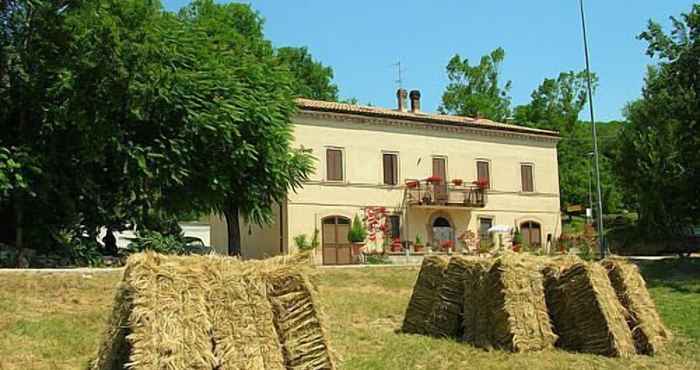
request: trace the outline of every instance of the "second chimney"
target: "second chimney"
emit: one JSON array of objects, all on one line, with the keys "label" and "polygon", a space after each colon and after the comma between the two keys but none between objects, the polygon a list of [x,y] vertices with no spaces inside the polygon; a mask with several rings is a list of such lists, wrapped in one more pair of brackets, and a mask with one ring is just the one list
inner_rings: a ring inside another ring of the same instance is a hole
[{"label": "second chimney", "polygon": [[397,106],[398,111],[405,112],[407,109],[406,102],[408,95],[408,94],[406,90],[402,88],[401,88],[397,90],[397,92],[398,108]]},{"label": "second chimney", "polygon": [[418,90],[412,90],[409,95],[411,104],[411,112],[416,113],[416,112],[420,112],[420,91]]}]

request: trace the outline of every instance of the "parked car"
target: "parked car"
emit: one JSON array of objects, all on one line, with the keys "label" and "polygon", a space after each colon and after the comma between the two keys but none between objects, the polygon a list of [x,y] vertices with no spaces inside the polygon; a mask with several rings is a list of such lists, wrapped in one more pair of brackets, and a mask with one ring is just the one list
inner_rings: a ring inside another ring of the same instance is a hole
[{"label": "parked car", "polygon": [[664,252],[670,253],[677,254],[681,257],[689,257],[693,253],[700,253],[700,226],[696,226],[688,229],[687,233],[683,237],[681,242],[674,245]]},{"label": "parked car", "polygon": [[209,254],[213,252],[213,247],[205,245],[202,239],[197,237],[187,236],[184,237],[185,243],[185,248],[188,254],[195,254],[202,255]]}]

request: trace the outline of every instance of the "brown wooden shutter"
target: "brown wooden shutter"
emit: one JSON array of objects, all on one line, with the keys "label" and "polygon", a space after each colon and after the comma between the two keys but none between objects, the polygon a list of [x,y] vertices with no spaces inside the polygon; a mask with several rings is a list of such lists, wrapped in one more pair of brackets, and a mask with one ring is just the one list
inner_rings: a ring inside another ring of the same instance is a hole
[{"label": "brown wooden shutter", "polygon": [[490,175],[489,162],[485,161],[477,161],[477,180],[480,181],[484,181],[488,184],[486,188],[490,188]]},{"label": "brown wooden shutter", "polygon": [[337,149],[327,149],[326,157],[327,165],[327,180],[332,181],[343,181],[342,155],[342,151]]},{"label": "brown wooden shutter", "polygon": [[390,154],[386,153],[388,154],[383,154],[383,176],[384,184],[391,185],[395,185],[398,183],[397,158],[396,154]]},{"label": "brown wooden shutter", "polygon": [[523,164],[521,166],[521,170],[522,192],[534,192],[533,179],[533,169],[532,165]]},{"label": "brown wooden shutter", "polygon": [[446,168],[445,159],[443,158],[433,158],[433,176],[437,176],[439,177],[445,182],[447,181],[446,174]]}]

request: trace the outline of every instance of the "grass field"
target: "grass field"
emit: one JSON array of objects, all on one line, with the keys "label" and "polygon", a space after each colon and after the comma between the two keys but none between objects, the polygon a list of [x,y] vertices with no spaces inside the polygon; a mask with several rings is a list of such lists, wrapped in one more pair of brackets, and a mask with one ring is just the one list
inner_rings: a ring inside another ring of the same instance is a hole
[{"label": "grass field", "polygon": [[[666,353],[653,358],[643,356],[622,360],[556,351],[527,354],[511,354],[500,352],[485,352],[464,344],[418,336],[397,334],[417,271],[410,268],[323,269],[318,278],[321,299],[328,321],[332,343],[344,369],[449,369],[468,368],[491,369],[607,369],[627,368],[692,369],[700,367],[700,259],[689,261],[657,261],[642,263],[642,269],[664,320],[674,333],[676,338]],[[11,273],[0,274],[0,370],[17,369],[83,369],[94,352],[110,307],[115,285],[120,273],[99,273],[88,275],[72,273],[48,274]]]}]

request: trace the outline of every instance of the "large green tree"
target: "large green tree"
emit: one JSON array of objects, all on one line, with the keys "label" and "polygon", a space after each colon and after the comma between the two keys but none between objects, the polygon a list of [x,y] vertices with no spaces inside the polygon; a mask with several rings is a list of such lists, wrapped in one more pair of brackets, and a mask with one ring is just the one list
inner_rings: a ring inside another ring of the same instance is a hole
[{"label": "large green tree", "polygon": [[[557,78],[547,78],[531,93],[531,103],[516,107],[514,111],[515,121],[531,127],[559,131],[561,139],[558,145],[559,180],[562,207],[575,204],[589,204],[593,178],[592,169],[592,143],[590,125],[579,121],[579,115],[587,103],[586,73],[569,71],[561,73]],[[604,211],[615,211],[619,208],[621,197],[616,185],[617,181],[611,170],[610,162],[612,157],[604,155],[601,158],[601,179],[604,202]],[[599,141],[609,143],[608,137],[601,137]],[[598,81],[594,74],[593,78],[594,88]]]},{"label": "large green tree", "polygon": [[277,59],[290,70],[294,78],[292,85],[293,91],[296,96],[305,98],[329,101],[338,101],[338,86],[332,83],[333,77],[333,69],[315,60],[306,47],[284,47],[276,50]]},{"label": "large green tree", "polygon": [[665,33],[658,23],[650,21],[647,30],[638,37],[648,42],[647,54],[657,59],[659,64],[648,68],[641,99],[629,104],[626,110],[627,124],[623,129],[621,137],[621,154],[617,163],[625,188],[637,198],[640,230],[648,237],[663,240],[674,239],[686,232],[689,226],[700,222],[700,154],[700,69],[700,5],[695,4],[689,13],[671,18],[673,27],[670,34]]},{"label": "large green tree", "polygon": [[94,236],[100,227],[131,222],[146,223],[153,214],[171,217],[194,211],[218,211],[228,215],[231,254],[240,252],[239,216],[252,222],[268,222],[273,205],[305,180],[312,164],[309,156],[290,147],[291,135],[290,119],[295,110],[289,70],[279,66],[269,42],[263,38],[261,17],[245,4],[218,5],[209,0],[196,1],[176,15],[162,11],[158,1],[129,0],[71,1],[19,1],[2,2],[3,37],[0,64],[0,114],[3,129],[0,133],[0,156],[12,157],[12,165],[0,166],[0,215],[13,224],[14,234],[25,235],[33,245],[50,244],[46,241],[59,232]]},{"label": "large green tree", "polygon": [[484,117],[492,120],[504,122],[510,115],[510,98],[509,93],[511,86],[510,80],[501,86],[500,79],[500,66],[506,56],[503,48],[497,48],[489,54],[482,57],[478,65],[472,66],[467,58],[462,59],[458,54],[451,58],[446,68],[449,83],[442,96],[442,103],[439,108],[439,112],[475,117]]}]

